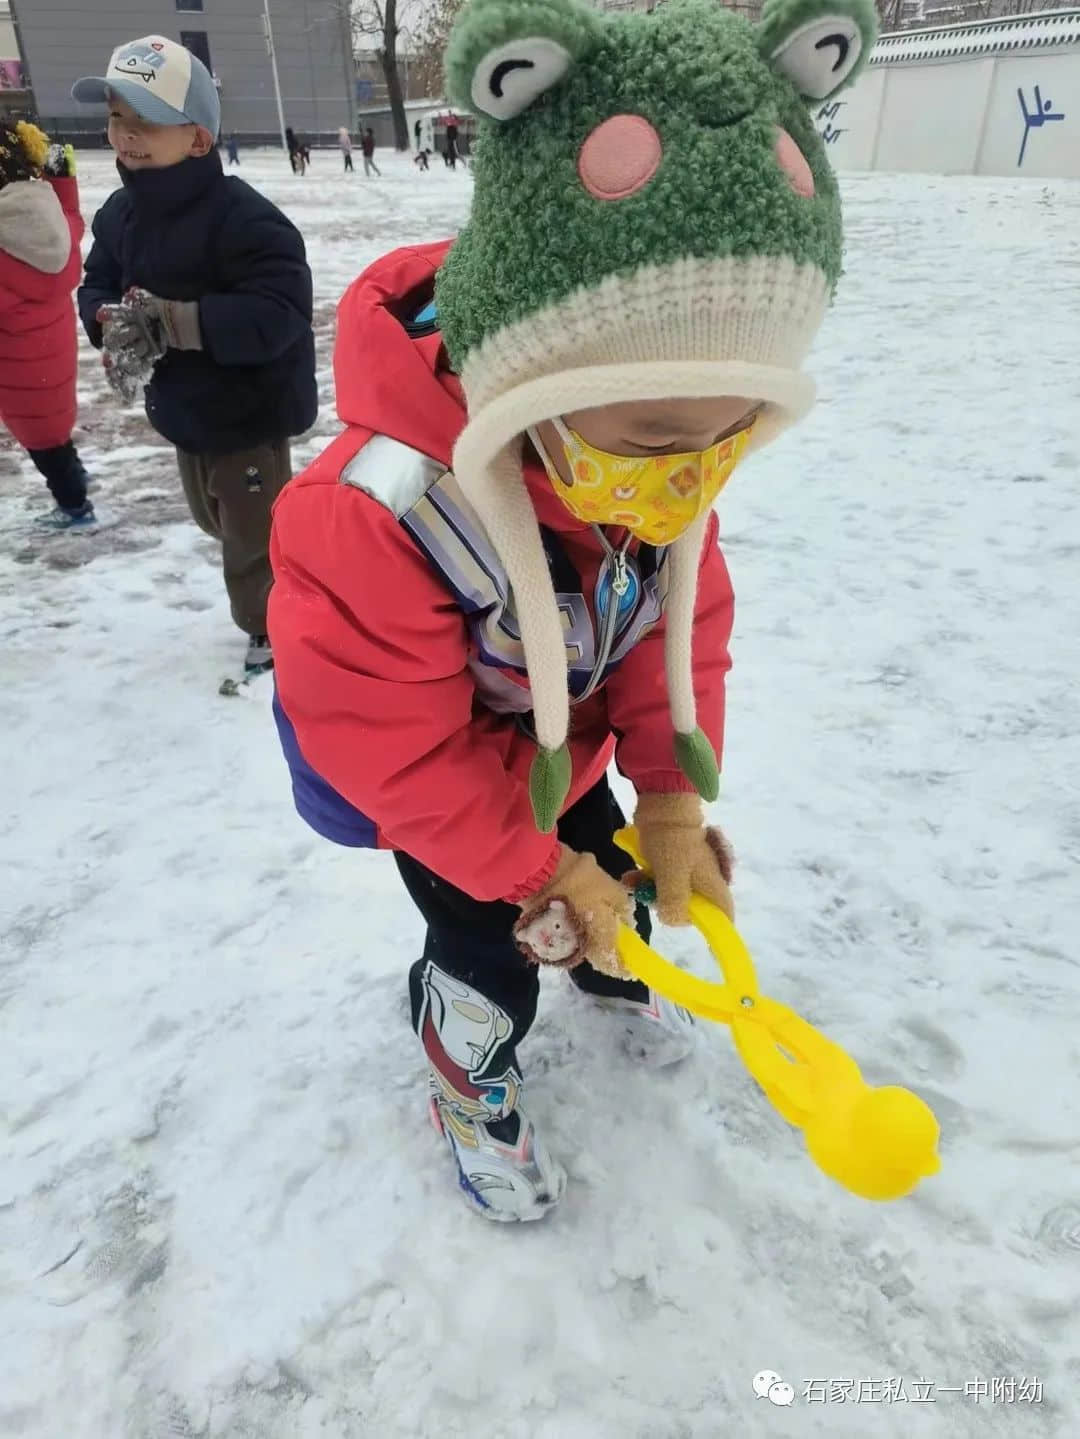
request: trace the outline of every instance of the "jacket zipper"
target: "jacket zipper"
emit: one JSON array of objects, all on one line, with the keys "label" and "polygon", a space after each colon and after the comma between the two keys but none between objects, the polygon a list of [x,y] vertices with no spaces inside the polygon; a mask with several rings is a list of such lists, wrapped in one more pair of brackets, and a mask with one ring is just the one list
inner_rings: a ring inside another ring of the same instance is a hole
[{"label": "jacket zipper", "polygon": [[628,534],[618,550],[614,549],[599,527],[595,525],[591,527],[605,550],[604,566],[610,565],[612,573],[611,590],[616,598],[615,603],[610,600],[602,620],[598,641],[596,661],[587,684],[574,703],[580,704],[590,697],[597,687],[610,657],[619,616],[619,607],[617,600],[626,594],[630,583],[625,554],[632,536]]}]

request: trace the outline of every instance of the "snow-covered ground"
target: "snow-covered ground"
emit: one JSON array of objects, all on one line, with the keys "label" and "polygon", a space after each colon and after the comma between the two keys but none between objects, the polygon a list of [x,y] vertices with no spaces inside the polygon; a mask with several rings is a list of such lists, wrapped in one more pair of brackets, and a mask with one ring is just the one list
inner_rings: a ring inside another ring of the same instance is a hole
[{"label": "snow-covered ground", "polygon": [[[425,1113],[421,1055],[407,1025],[405,975],[422,933],[387,857],[332,849],[295,818],[264,692],[221,700],[216,685],[240,661],[211,543],[186,519],[171,455],[136,410],[118,411],[84,349],[80,443],[118,525],[95,536],[39,537],[30,523],[45,490],[11,447],[0,449],[0,726],[4,741],[0,991],[0,1433],[62,1439],[714,1439],[718,1436],[1075,1436],[1080,1418],[1080,186],[868,176],[848,180],[848,275],[814,359],[823,401],[803,427],[741,470],[722,501],[722,530],[739,600],[724,793],[714,812],[738,847],[740,922],[767,991],[802,1011],[855,1054],[872,1080],[908,1083],[931,1101],[943,1125],[943,1172],[906,1201],[874,1207],[830,1184],[741,1069],[723,1029],[706,1033],[698,1060],[657,1078],[621,1060],[611,1030],[560,982],[546,983],[540,1020],[523,1049],[532,1108],[572,1175],[562,1209],[526,1230],[488,1226],[465,1210]],[[307,460],[334,431],[329,364],[334,304],[347,282],[382,249],[448,234],[465,215],[471,180],[386,156],[383,181],[339,177],[337,155],[319,153],[307,178],[292,178],[277,154],[244,154],[243,168],[305,231],[316,282],[323,414],[295,453]],[[88,216],[115,183],[104,155],[81,158]],[[795,1386],[791,1409],[754,1397],[751,1379],[769,1368]],[[943,1390],[995,1379],[1041,1381],[989,1399]],[[699,945],[669,931],[662,947],[708,973]],[[809,1380],[879,1381],[823,1402]],[[907,1401],[884,1402],[882,1381],[902,1379]]]}]

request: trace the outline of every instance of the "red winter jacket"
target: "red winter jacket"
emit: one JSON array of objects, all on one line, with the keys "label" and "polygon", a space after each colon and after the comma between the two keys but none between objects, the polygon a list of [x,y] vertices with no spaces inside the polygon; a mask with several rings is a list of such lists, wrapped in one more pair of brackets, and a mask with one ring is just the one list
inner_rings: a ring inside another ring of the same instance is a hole
[{"label": "red winter jacket", "polygon": [[76,323],[71,294],[81,278],[80,242],[85,227],[79,209],[77,181],[71,178],[15,182],[0,189],[0,420],[26,449],[48,449],[68,442],[75,424],[77,356]]},{"label": "red winter jacket", "polygon": [[[434,277],[448,244],[402,249],[379,260],[352,285],[339,306],[335,365],[338,411],[348,428],[308,469],[289,484],[276,504],[271,549],[275,580],[268,609],[278,691],[275,709],[300,811],[320,832],[341,842],[399,848],[477,899],[520,901],[550,879],[558,859],[558,841],[535,827],[526,785],[537,746],[502,702],[527,710],[527,676],[491,655],[467,592],[456,592],[415,536],[424,530],[402,510],[401,442],[438,463],[430,468],[433,479],[447,466],[465,417],[462,394],[433,325],[406,325],[431,299]],[[604,685],[573,709],[569,742],[574,780],[567,806],[599,780],[612,756],[639,791],[689,791],[674,761],[660,618],[608,673]],[[700,722],[720,755],[733,600],[713,518],[701,565],[695,636],[695,688]],[[587,598],[589,620],[602,551],[592,531],[563,508],[535,458],[525,476],[540,522],[560,552],[563,583]],[[386,500],[356,486],[352,475],[386,454]],[[361,453],[378,436],[368,458]]]}]

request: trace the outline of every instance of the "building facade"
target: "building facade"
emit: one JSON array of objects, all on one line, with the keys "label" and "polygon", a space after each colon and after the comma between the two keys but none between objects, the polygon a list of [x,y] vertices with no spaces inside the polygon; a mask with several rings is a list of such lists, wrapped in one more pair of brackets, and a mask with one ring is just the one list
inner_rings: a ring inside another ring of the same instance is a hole
[{"label": "building facade", "polygon": [[102,130],[102,116],[70,99],[71,84],[81,75],[101,74],[111,51],[120,42],[154,32],[182,42],[207,65],[219,85],[222,108],[222,132],[248,140],[270,140],[280,134],[273,71],[264,28],[264,2],[269,12],[286,124],[304,137],[331,136],[342,124],[353,126],[355,115],[355,84],[347,0],[7,0],[17,17],[21,57],[29,77],[35,111],[49,130],[89,140]]},{"label": "building facade", "polygon": [[[357,105],[363,109],[387,104],[388,87],[381,62],[376,52],[365,50],[357,54],[355,64]],[[398,80],[403,100],[407,102],[428,100],[432,99],[425,71],[408,52],[399,52],[397,64]]]},{"label": "building facade", "polygon": [[24,107],[26,84],[18,41],[8,0],[0,0],[0,108],[22,111]]}]

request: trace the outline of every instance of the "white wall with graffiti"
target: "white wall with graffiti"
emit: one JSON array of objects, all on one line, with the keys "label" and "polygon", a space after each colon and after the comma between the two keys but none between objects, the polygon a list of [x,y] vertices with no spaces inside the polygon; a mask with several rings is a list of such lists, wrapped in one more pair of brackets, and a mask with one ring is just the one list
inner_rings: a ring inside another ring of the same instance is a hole
[{"label": "white wall with graffiti", "polygon": [[816,123],[836,169],[898,171],[947,174],[1019,175],[1040,178],[1080,178],[1080,9],[883,36],[856,87],[815,110]]}]

